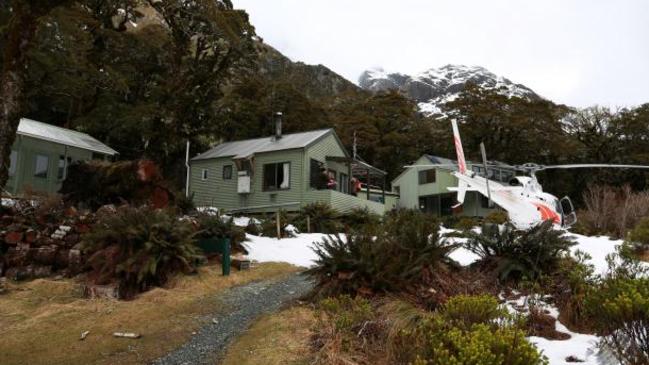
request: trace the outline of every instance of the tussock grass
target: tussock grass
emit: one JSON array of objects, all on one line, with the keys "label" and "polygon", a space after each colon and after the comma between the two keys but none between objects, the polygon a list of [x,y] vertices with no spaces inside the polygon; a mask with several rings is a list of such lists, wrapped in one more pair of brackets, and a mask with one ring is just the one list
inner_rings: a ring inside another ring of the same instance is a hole
[{"label": "tussock grass", "polygon": [[[42,279],[16,285],[10,285],[10,292],[0,297],[0,364],[6,365],[21,364],[145,364],[173,349],[188,339],[192,332],[212,317],[206,315],[218,309],[217,303],[219,292],[230,287],[258,280],[280,277],[298,269],[288,264],[270,263],[259,265],[248,271],[234,272],[228,277],[221,276],[221,266],[213,265],[200,268],[198,275],[174,277],[164,288],[156,288],[140,295],[131,301],[119,301],[104,299],[89,300],[82,298],[78,285],[71,280],[54,281]],[[117,331],[139,333],[143,337],[137,340],[113,338],[112,333]],[[78,340],[82,331],[91,331],[84,341]]]}]

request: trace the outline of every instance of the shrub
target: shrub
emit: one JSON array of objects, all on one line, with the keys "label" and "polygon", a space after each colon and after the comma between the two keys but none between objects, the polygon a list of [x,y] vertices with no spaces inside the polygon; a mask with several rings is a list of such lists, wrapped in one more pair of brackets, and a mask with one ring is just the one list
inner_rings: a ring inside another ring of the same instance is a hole
[{"label": "shrub", "polygon": [[595,284],[594,273],[594,267],[587,262],[592,258],[587,253],[577,250],[573,257],[564,259],[560,261],[559,267],[553,278],[554,287],[552,290],[555,300],[560,309],[561,315],[561,321],[572,328],[578,328],[581,332],[590,330],[590,322],[586,314],[586,310],[584,304],[584,300]]},{"label": "shrub", "polygon": [[585,208],[578,213],[579,220],[573,229],[578,232],[589,235],[610,235],[617,238],[625,237],[629,229],[633,228],[642,218],[649,216],[649,191],[634,192],[628,185],[621,188],[617,188],[606,186],[591,186],[585,191],[583,196]]},{"label": "shrub", "polygon": [[388,215],[383,227],[369,227],[365,230],[352,233],[345,238],[338,236],[330,236],[317,243],[315,249],[318,259],[315,266],[306,272],[316,279],[315,295],[323,295],[350,294],[365,290],[382,291],[392,291],[403,290],[421,283],[425,273],[430,273],[441,264],[448,262],[448,253],[456,247],[439,238],[439,224],[429,216],[416,211],[401,211]]},{"label": "shrub", "polygon": [[361,229],[366,226],[376,225],[380,223],[380,216],[375,213],[371,212],[366,208],[354,208],[349,212],[341,216],[340,219],[345,227],[349,230],[356,230]]},{"label": "shrub", "polygon": [[466,217],[462,217],[455,226],[454,228],[456,228],[460,230],[469,230],[479,225],[479,223],[476,218]]},{"label": "shrub", "polygon": [[375,317],[373,308],[371,304],[367,299],[360,297],[353,298],[347,294],[341,296],[324,299],[319,302],[318,309],[329,318],[326,320],[333,325],[336,331],[347,331],[359,326]]},{"label": "shrub", "polygon": [[309,217],[311,227],[309,231],[314,232],[333,234],[337,233],[342,230],[342,226],[340,222],[340,214],[327,203],[321,203],[317,202],[306,205],[300,212],[300,218],[303,222],[304,227],[302,227],[306,232],[306,217]]},{"label": "shrub", "polygon": [[127,298],[150,287],[164,285],[173,274],[179,272],[189,273],[194,271],[194,265],[201,257],[197,248],[193,242],[194,228],[189,222],[181,221],[167,211],[150,209],[146,207],[138,208],[123,206],[114,214],[101,215],[98,221],[87,234],[83,235],[83,249],[89,256],[88,263],[90,270],[89,278],[99,284],[118,283],[120,295]]},{"label": "shrub", "polygon": [[[272,213],[267,215],[261,222],[260,226],[261,234],[268,237],[277,237],[277,213]],[[280,234],[282,237],[286,237],[285,227],[290,223],[289,217],[286,211],[280,209],[279,213],[280,225]]]},{"label": "shrub", "polygon": [[603,336],[602,345],[612,351],[615,357],[623,364],[636,365],[649,363],[649,277],[630,277],[623,275],[609,275],[587,296],[585,304],[589,315],[594,322],[599,334]]},{"label": "shrub", "polygon": [[540,355],[533,345],[526,340],[524,332],[511,324],[510,316],[504,308],[499,307],[497,298],[486,295],[479,296],[459,296],[452,298],[434,314],[420,316],[408,326],[402,326],[400,333],[391,340],[390,352],[399,363],[430,364],[440,365],[455,364],[488,365],[499,364],[547,364],[547,360]]},{"label": "shrub", "polygon": [[241,245],[246,239],[245,234],[245,230],[235,224],[233,217],[227,217],[216,214],[198,214],[197,219],[199,226],[199,231],[196,233],[195,237],[199,239],[216,237],[221,238],[229,238],[233,249],[242,249]]},{"label": "shrub", "polygon": [[490,295],[479,295],[475,296],[461,295],[457,295],[449,299],[442,307],[440,311],[441,315],[447,322],[455,327],[467,329],[471,328],[474,324],[493,324],[500,319],[507,318],[509,314],[506,309],[500,306],[497,299]]},{"label": "shrub", "polygon": [[244,229],[245,233],[252,235],[259,236],[262,234],[262,230],[260,225],[256,219],[252,218],[250,218],[248,222],[248,223]]},{"label": "shrub", "polygon": [[638,223],[629,233],[622,247],[623,247],[622,254],[627,258],[632,259],[643,258],[649,251],[649,218],[645,218]]},{"label": "shrub", "polygon": [[492,330],[489,325],[480,324],[473,326],[469,331],[464,331],[458,328],[451,328],[445,331],[437,329],[429,332],[429,343],[424,354],[414,361],[414,365],[535,365],[548,364],[547,359],[542,356],[531,343],[525,339],[525,333],[521,330],[509,327],[505,327]]},{"label": "shrub", "polygon": [[568,252],[570,247],[576,244],[572,239],[564,235],[562,231],[554,229],[551,221],[547,221],[527,230],[518,230],[511,224],[499,226],[484,224],[480,233],[469,231],[461,232],[460,236],[467,238],[466,247],[478,255],[488,264],[494,265],[500,279],[504,281],[511,278],[520,279],[524,277],[531,279],[537,278],[543,271],[550,272],[556,269],[558,262],[562,255]]},{"label": "shrub", "polygon": [[501,225],[506,223],[509,221],[509,217],[507,211],[497,210],[490,213],[485,217],[484,222],[487,223],[496,224]]}]

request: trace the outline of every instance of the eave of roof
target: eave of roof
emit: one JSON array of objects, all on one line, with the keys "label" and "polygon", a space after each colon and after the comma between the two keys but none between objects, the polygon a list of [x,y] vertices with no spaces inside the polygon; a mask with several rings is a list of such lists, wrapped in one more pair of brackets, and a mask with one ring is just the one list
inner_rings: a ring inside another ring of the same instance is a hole
[{"label": "eave of roof", "polygon": [[[25,118],[21,118],[16,134],[28,137],[82,149],[109,155],[116,155],[118,152],[88,134]],[[69,138],[57,138],[51,134],[56,132]],[[84,140],[90,143],[83,143]]]}]

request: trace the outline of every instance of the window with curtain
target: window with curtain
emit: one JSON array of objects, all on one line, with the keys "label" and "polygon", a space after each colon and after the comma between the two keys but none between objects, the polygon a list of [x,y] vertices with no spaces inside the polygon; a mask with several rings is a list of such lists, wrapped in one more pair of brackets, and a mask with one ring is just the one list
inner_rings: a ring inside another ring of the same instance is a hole
[{"label": "window with curtain", "polygon": [[281,163],[277,163],[265,164],[263,167],[263,191],[270,191],[285,190],[290,189],[290,162],[283,162]]}]

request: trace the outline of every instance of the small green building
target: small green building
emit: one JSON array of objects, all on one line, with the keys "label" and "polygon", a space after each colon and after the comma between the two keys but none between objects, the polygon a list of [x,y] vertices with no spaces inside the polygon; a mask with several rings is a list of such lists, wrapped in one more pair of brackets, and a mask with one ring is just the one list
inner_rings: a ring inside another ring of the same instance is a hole
[{"label": "small green building", "polygon": [[[384,214],[386,200],[396,204],[385,190],[385,173],[349,155],[333,129],[326,129],[282,135],[280,121],[274,136],[222,143],[190,160],[188,191],[197,205],[215,207],[227,212],[254,213],[263,213],[281,210],[296,211],[308,204],[316,202],[327,203],[340,212],[347,212],[354,208],[365,208],[377,214]],[[381,180],[381,191],[368,182]],[[356,178],[366,181],[364,187],[358,189],[359,184],[354,182]],[[323,175],[329,176],[326,181],[322,181]]]},{"label": "small green building", "polygon": [[[398,208],[417,209],[440,216],[457,215],[479,217],[484,217],[495,209],[489,207],[488,199],[477,192],[467,192],[464,204],[456,209],[451,208],[457,203],[456,197],[458,193],[449,191],[448,187],[458,187],[458,180],[450,173],[457,170],[455,161],[437,156],[423,155],[392,181],[392,188],[399,193]],[[502,182],[508,183],[514,175],[514,172],[504,167],[489,167],[487,172],[490,179]],[[484,167],[478,164],[467,162],[467,167],[481,176],[485,175]]]},{"label": "small green building", "polygon": [[10,157],[9,178],[4,190],[13,195],[20,194],[26,191],[46,193],[54,193],[58,191],[67,174],[67,167],[73,162],[82,160],[101,159],[106,159],[116,155],[116,151],[87,134],[28,119],[22,118],[19,124],[15,141],[12,147]]}]

